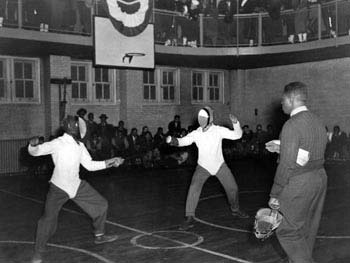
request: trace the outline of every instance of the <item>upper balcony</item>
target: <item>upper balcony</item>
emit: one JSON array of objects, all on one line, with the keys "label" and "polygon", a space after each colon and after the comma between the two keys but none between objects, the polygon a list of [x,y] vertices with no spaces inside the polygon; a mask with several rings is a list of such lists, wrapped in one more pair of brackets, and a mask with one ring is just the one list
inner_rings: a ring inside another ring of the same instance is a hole
[{"label": "upper balcony", "polygon": [[[152,21],[155,25],[155,33],[156,53],[174,55],[233,56],[289,53],[333,47],[349,44],[350,16],[350,1],[342,0],[336,0],[323,4],[316,4],[300,9],[282,11],[279,17],[272,19],[268,13],[236,14],[230,17],[219,15],[215,12],[203,14],[199,14],[198,18],[194,20],[178,13],[155,9]],[[0,0],[0,35],[2,39],[1,50],[5,47],[13,49],[13,53],[20,52],[22,48],[36,47],[36,51],[41,48],[44,41],[49,51],[66,52],[79,56],[91,52],[93,44],[93,15],[107,16],[107,12],[104,7],[101,0]],[[306,31],[306,36],[297,36],[302,28]],[[12,45],[15,39],[21,39],[21,45]],[[59,44],[68,46],[62,48]]]}]

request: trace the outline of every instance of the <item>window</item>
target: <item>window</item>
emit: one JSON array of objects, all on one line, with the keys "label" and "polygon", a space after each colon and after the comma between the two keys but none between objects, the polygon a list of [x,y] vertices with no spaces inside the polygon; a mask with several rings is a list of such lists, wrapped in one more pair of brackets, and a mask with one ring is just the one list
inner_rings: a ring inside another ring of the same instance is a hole
[{"label": "window", "polygon": [[163,71],[162,72],[162,82],[161,86],[162,94],[162,101],[167,102],[173,102],[175,99],[175,81],[174,79],[175,71],[171,70],[165,70]]},{"label": "window", "polygon": [[71,77],[72,79],[71,96],[73,103],[85,103],[89,102],[101,104],[106,104],[115,103],[115,91],[116,87],[115,80],[115,71],[109,68],[93,67],[91,62],[83,62],[73,61],[71,64]]},{"label": "window", "polygon": [[179,77],[178,70],[173,68],[157,68],[154,70],[143,70],[143,98],[144,102],[153,103],[171,103],[169,104],[179,103],[179,89],[178,85],[179,81]]},{"label": "window", "polygon": [[211,73],[210,71],[209,76],[209,83],[208,87],[209,95],[209,101],[214,102],[218,102],[220,98],[220,77],[219,73]]},{"label": "window", "polygon": [[221,72],[197,71],[192,71],[192,103],[199,103],[208,102],[217,103],[223,100],[223,73]]},{"label": "window", "polygon": [[72,88],[72,91],[71,96],[73,100],[78,101],[82,101],[87,100],[87,96],[88,76],[88,70],[87,65],[82,64],[78,64],[74,65],[74,63],[71,67]]},{"label": "window", "polygon": [[110,101],[111,99],[111,89],[112,83],[111,78],[111,74],[109,74],[110,69],[104,68],[95,68],[94,73],[94,74],[95,96],[96,100],[103,101]]},{"label": "window", "polygon": [[204,83],[203,78],[204,80],[204,73],[202,72],[193,72],[192,77],[192,100],[200,102],[203,101],[203,97]]},{"label": "window", "polygon": [[35,77],[33,73],[34,67],[34,63],[31,61],[25,61],[15,60],[14,63],[14,70],[15,92],[15,98],[20,100],[24,98],[31,99],[35,98],[34,97],[34,87]]},{"label": "window", "polygon": [[2,100],[6,100],[7,95],[6,82],[7,84],[6,73],[6,60],[4,59],[0,59],[0,101]]},{"label": "window", "polygon": [[144,71],[143,72],[143,97],[145,101],[156,101],[156,90],[155,75],[155,71],[153,70],[146,70]]},{"label": "window", "polygon": [[39,60],[37,59],[24,58],[4,57],[0,57],[0,102],[37,103],[41,101],[39,97],[40,93],[39,66]]}]

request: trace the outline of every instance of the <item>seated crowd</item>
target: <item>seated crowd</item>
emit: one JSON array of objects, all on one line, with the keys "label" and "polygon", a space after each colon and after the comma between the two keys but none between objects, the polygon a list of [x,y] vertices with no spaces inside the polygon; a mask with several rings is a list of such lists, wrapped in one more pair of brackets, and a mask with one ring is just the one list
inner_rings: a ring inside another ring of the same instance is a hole
[{"label": "seated crowd", "polygon": [[[100,121],[98,125],[93,119],[93,113],[89,113],[86,122],[87,131],[83,140],[92,157],[97,160],[101,160],[117,156],[122,157],[126,159],[125,166],[139,166],[147,168],[154,167],[172,167],[180,165],[192,165],[196,164],[197,156],[197,151],[194,145],[182,148],[172,147],[166,143],[166,137],[169,135],[177,137],[183,137],[196,128],[195,126],[190,126],[186,129],[181,126],[180,115],[175,115],[173,120],[169,123],[167,132],[164,132],[163,127],[158,127],[157,132],[153,135],[147,126],[142,127],[141,133],[139,133],[136,127],[131,128],[130,133],[125,129],[123,121],[119,121],[118,126],[115,127],[107,122],[108,117],[104,114],[99,115]],[[240,140],[234,141],[225,140],[223,144],[224,152],[225,156],[228,160],[251,156],[259,156],[261,157],[271,155],[265,148],[265,143],[270,140],[275,139],[275,135],[272,125],[267,125],[267,131],[263,130],[262,125],[258,124],[255,132],[250,131],[248,124],[242,127],[244,131],[243,136]],[[84,120],[85,111],[80,115],[78,110],[78,115]]]},{"label": "seated crowd", "polygon": [[[143,126],[140,134],[136,127],[131,128],[130,132],[125,128],[123,120],[119,121],[118,126],[114,126],[107,121],[108,117],[106,114],[99,115],[100,123],[95,122],[93,113],[89,113],[83,108],[76,111],[78,116],[81,129],[81,140],[85,145],[94,160],[102,160],[117,156],[125,158],[124,167],[142,167],[144,168],[163,167],[167,168],[188,165],[195,165],[197,160],[197,150],[195,144],[182,148],[170,146],[166,143],[166,137],[169,135],[177,137],[183,137],[198,127],[190,126],[186,129],[181,126],[180,115],[175,115],[173,120],[168,125],[166,133],[162,127],[158,127],[157,132],[153,135],[147,126]],[[262,125],[258,124],[254,133],[250,130],[248,125],[243,126],[244,133],[242,138],[236,141],[224,140],[223,145],[223,150],[227,163],[234,159],[254,156],[259,157],[269,156],[269,152],[265,150],[265,142],[275,138],[272,126],[268,126],[266,131],[262,130]],[[28,173],[45,172],[45,170],[52,168],[52,162],[50,158],[35,158],[25,154],[22,162],[23,166],[28,166]]]}]

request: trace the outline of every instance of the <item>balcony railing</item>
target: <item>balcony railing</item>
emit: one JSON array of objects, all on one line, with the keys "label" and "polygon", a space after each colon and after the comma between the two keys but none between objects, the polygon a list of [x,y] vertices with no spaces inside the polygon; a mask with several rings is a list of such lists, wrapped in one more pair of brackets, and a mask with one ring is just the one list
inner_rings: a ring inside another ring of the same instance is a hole
[{"label": "balcony railing", "polygon": [[[350,25],[350,1],[344,0],[337,0],[323,4],[315,4],[303,9],[281,11],[279,19],[272,19],[267,13],[237,14],[229,18],[219,15],[206,15],[200,14],[197,20],[192,20],[178,13],[161,10],[154,10],[155,38],[155,44],[174,46],[207,47],[235,47],[254,46],[275,45],[317,40],[340,36],[349,35]],[[92,36],[92,15],[107,16],[107,12],[101,0],[0,0],[0,27],[8,27],[66,34],[72,34]]]}]

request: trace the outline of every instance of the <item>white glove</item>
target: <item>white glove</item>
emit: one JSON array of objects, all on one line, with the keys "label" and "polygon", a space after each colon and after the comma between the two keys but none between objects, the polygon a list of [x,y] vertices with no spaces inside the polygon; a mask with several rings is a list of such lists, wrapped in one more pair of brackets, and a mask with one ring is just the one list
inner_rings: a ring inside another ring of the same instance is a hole
[{"label": "white glove", "polygon": [[272,209],[278,210],[280,208],[280,204],[278,199],[276,198],[271,197],[268,203],[269,207]]},{"label": "white glove", "polygon": [[121,165],[124,161],[124,159],[120,157],[115,157],[110,159],[109,159],[105,161],[106,163],[106,167],[108,168],[114,166],[112,167],[117,167]]},{"label": "white glove", "polygon": [[265,147],[268,151],[274,153],[272,152],[280,153],[280,140],[272,140],[268,142],[265,145]]},{"label": "white glove", "polygon": [[124,159],[120,157],[116,157],[113,159],[115,159],[114,163],[112,165],[113,167],[117,167],[121,165],[122,163],[123,165]]},{"label": "white glove", "polygon": [[39,143],[39,137],[34,137],[30,139],[29,144],[34,147],[35,145],[36,147]]}]

